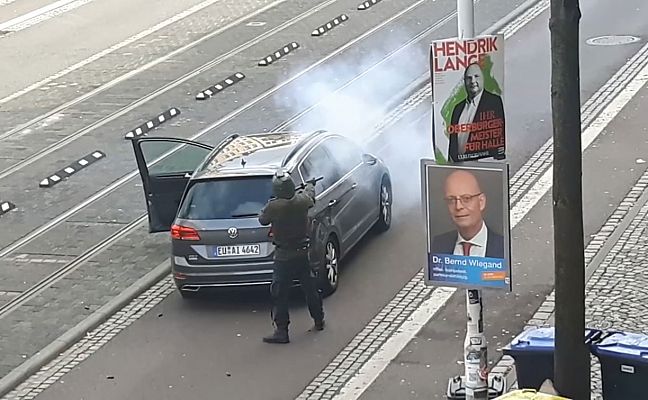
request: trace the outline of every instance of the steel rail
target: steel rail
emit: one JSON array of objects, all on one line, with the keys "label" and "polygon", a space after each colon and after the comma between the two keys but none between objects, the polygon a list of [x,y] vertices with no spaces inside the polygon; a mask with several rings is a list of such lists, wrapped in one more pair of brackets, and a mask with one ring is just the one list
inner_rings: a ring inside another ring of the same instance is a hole
[{"label": "steel rail", "polygon": [[[112,234],[68,263],[47,276],[43,279],[8,302],[0,307],[0,319],[4,317],[54,283],[73,271],[87,260],[103,251],[115,242],[134,230],[140,224],[147,219],[147,214],[143,214],[118,231]],[[206,127],[188,139],[194,140],[208,133],[252,107],[256,104],[300,77],[392,22],[425,3],[427,0],[420,0],[413,4],[357,37],[341,46],[285,81],[261,94],[247,103]],[[0,258],[6,256],[66,220],[71,216],[96,201],[106,196],[139,174],[137,169],[119,179],[69,210],[36,229],[20,239],[0,250]],[[368,69],[373,69],[376,65],[384,62],[395,55],[402,49],[425,39],[425,35],[417,35],[417,41],[408,41],[373,65]],[[453,19],[457,12],[451,12],[438,20],[424,31],[429,34]],[[184,143],[169,150],[150,163],[157,163],[185,146]],[[348,86],[348,84],[338,88],[336,92]],[[385,125],[380,129],[384,129],[389,125]],[[294,120],[293,116],[288,120]]]},{"label": "steel rail", "polygon": [[[189,80],[201,74],[270,37],[282,31],[332,4],[338,0],[328,0],[313,7],[285,22],[221,55],[215,59],[198,67],[176,79],[125,106],[44,148],[32,155],[0,171],[0,179],[5,178],[71,143],[145,104],[163,94],[175,88]],[[131,77],[130,72],[115,79],[116,83],[109,85],[107,84],[60,106],[53,110],[29,122],[25,125],[0,135],[0,142],[12,136],[29,127],[37,124],[52,115],[60,112],[92,97],[99,94],[104,90],[122,81],[126,80],[125,76]],[[161,58],[168,58],[174,53],[180,53],[180,50],[186,50],[187,46],[185,46]],[[216,32],[221,32],[227,27],[223,27]],[[214,36],[212,32],[208,37]],[[250,15],[241,21],[248,19]]]}]

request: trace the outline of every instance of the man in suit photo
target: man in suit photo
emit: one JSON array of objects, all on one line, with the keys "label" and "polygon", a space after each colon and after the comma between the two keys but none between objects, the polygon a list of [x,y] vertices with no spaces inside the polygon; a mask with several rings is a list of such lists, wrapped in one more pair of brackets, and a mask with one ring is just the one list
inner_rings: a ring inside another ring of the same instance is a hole
[{"label": "man in suit photo", "polygon": [[504,132],[504,109],[501,97],[493,93],[484,90],[484,75],[479,63],[473,63],[468,66],[464,72],[464,85],[467,95],[466,99],[455,106],[452,113],[451,120],[451,126],[455,126],[449,135],[449,147],[448,154],[450,159],[455,162],[459,161],[458,156],[466,153],[466,145],[471,142],[470,131],[459,128],[463,125],[474,123],[485,122],[494,119],[501,119],[502,123],[502,132]]},{"label": "man in suit photo", "polygon": [[480,185],[474,174],[466,170],[455,170],[446,179],[444,188],[445,200],[451,218],[457,229],[446,233],[438,235],[433,238],[431,249],[431,254],[449,254],[495,258],[504,259],[504,237],[486,225],[483,216],[487,203],[486,195],[482,191]]}]

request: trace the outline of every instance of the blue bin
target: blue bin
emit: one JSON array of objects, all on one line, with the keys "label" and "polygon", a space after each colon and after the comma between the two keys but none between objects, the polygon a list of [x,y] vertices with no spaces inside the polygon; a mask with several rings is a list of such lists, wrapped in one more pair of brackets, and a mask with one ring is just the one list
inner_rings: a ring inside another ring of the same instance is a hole
[{"label": "blue bin", "polygon": [[[510,356],[515,360],[515,364],[518,386],[519,388],[539,390],[543,382],[547,379],[553,379],[554,371],[554,356],[555,327],[543,327],[541,328],[532,328],[524,331],[520,334],[507,346],[503,350],[504,354]],[[585,334],[585,339],[586,343],[591,343],[599,339],[603,331],[592,329],[586,329]]]},{"label": "blue bin", "polygon": [[646,389],[646,383],[648,383],[648,335],[618,332],[609,336],[603,340],[593,345],[591,351],[599,359],[601,366],[601,374],[603,386],[603,399],[610,400],[647,399],[648,395]]}]

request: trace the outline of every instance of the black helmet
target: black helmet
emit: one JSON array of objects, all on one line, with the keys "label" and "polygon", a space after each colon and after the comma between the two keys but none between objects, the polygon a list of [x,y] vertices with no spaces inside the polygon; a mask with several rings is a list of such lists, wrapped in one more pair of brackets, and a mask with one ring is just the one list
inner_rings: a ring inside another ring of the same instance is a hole
[{"label": "black helmet", "polygon": [[272,182],[273,195],[278,198],[290,199],[294,196],[295,190],[295,185],[290,175],[285,170],[281,169],[275,173]]}]

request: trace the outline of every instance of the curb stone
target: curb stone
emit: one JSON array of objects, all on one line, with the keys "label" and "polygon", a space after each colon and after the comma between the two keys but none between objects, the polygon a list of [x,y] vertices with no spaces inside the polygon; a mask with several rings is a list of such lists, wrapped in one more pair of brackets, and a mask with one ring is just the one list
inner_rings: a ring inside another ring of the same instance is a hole
[{"label": "curb stone", "polygon": [[106,153],[99,150],[96,150],[92,152],[72,163],[45,178],[39,183],[39,187],[44,188],[49,188],[69,178],[78,172],[86,168],[100,160],[106,158]]},{"label": "curb stone", "polygon": [[[170,271],[169,261],[164,261],[116,297],[64,334],[5,376],[0,379],[0,398],[6,395],[48,363],[57,357],[73,344],[85,336],[86,332],[90,331],[96,328],[138,296],[163,279]],[[388,104],[395,105],[407,98],[409,94],[413,94],[419,86],[425,85],[426,77],[422,76],[415,80],[394,96],[390,98]]]},{"label": "curb stone", "polygon": [[277,50],[271,54],[265,57],[258,62],[258,66],[267,66],[275,62],[291,53],[293,51],[299,48],[301,46],[296,42],[292,42],[287,44],[282,48]]},{"label": "curb stone", "polygon": [[199,92],[196,96],[196,100],[204,100],[210,98],[233,85],[239,82],[245,78],[245,74],[238,72],[233,74],[213,85]]},{"label": "curb stone", "polygon": [[140,125],[136,128],[128,132],[124,137],[124,139],[128,140],[136,138],[146,134],[151,131],[157,128],[164,123],[172,119],[181,114],[181,112],[178,108],[172,107],[162,113],[158,115],[154,118]]},{"label": "curb stone", "polygon": [[[616,253],[615,248],[618,242],[635,219],[648,202],[648,191],[644,190],[648,187],[648,169],[639,178],[626,194],[619,204],[625,207],[614,210],[598,231],[585,246],[585,270],[586,286],[596,271],[605,263],[605,259]],[[529,329],[554,326],[555,294],[555,289],[548,294],[543,302],[526,324],[522,331]],[[511,390],[517,387],[517,381],[512,357],[503,355],[493,368],[492,373],[506,369],[507,382],[515,384],[505,390]],[[595,372],[597,362],[592,355],[592,372]],[[598,394],[593,391],[592,395],[595,399]]]},{"label": "curb stone", "polygon": [[0,216],[1,216],[16,208],[16,207],[13,203],[6,201],[2,201],[4,202],[0,202]]},{"label": "curb stone", "polygon": [[311,34],[311,36],[321,36],[323,35],[337,26],[348,20],[350,18],[345,14],[338,15],[339,16],[315,29]]},{"label": "curb stone", "polygon": [[[159,265],[90,316],[85,320],[81,322],[53,342],[0,380],[0,396],[4,396],[16,386],[60,354],[68,347],[81,338],[89,331],[97,327],[109,317],[157,282],[161,281],[168,273],[170,267],[168,261]],[[527,0],[484,33],[489,33],[503,28],[508,22],[524,12],[539,0]],[[411,83],[411,88],[429,81],[429,75],[424,74]],[[130,131],[131,135],[135,136],[136,132]]]},{"label": "curb stone", "polygon": [[85,336],[87,332],[97,327],[139,295],[164,278],[170,271],[170,261],[164,261],[133,284],[85,319],[69,330],[1,379],[0,380],[0,397],[4,396],[26,379],[35,373],[43,366],[54,359],[76,342]]},{"label": "curb stone", "polygon": [[357,6],[357,9],[360,10],[366,10],[383,0],[367,0],[369,1],[365,1]]}]

